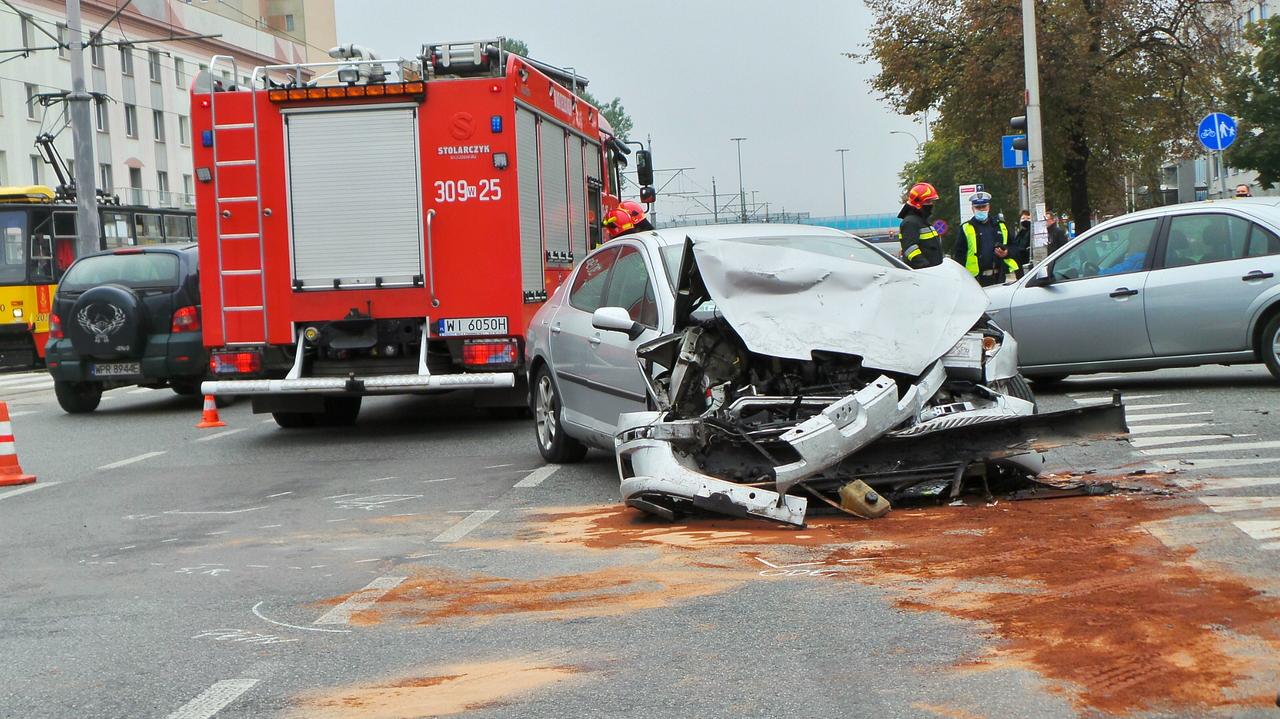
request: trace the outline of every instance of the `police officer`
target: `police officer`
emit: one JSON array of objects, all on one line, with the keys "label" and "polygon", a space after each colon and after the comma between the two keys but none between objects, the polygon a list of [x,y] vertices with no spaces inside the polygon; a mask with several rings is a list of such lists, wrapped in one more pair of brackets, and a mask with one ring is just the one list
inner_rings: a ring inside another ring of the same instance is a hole
[{"label": "police officer", "polygon": [[1009,233],[1007,226],[990,215],[991,194],[977,191],[970,199],[974,217],[961,225],[961,236],[957,239],[953,251],[953,258],[968,270],[982,286],[1003,284],[1006,272],[1016,272],[1018,266],[1008,247]]},{"label": "police officer", "polygon": [[902,220],[898,233],[898,239],[902,248],[902,258],[913,268],[917,269],[942,264],[943,253],[938,233],[928,221],[934,205],[939,198],[937,191],[931,184],[921,182],[910,187],[905,203],[897,216]]}]

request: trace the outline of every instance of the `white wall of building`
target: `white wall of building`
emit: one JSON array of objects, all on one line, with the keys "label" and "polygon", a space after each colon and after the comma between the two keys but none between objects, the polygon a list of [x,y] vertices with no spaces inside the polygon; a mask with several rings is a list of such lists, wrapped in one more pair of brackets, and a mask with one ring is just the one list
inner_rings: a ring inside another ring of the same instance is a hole
[{"label": "white wall of building", "polygon": [[[235,55],[241,77],[232,81],[246,81],[255,65],[306,62],[308,46],[268,31],[251,17],[244,23],[179,0],[151,0],[144,9],[149,15],[126,12],[103,33],[105,41],[133,40],[187,34],[221,34],[219,39],[138,44],[124,51],[117,47],[103,47],[96,63],[86,49],[86,77],[90,91],[105,94],[114,100],[104,105],[106,128],[94,132],[98,188],[108,179],[112,190],[126,203],[175,206],[190,205],[193,189],[191,147],[190,114],[188,88],[195,73],[207,66],[214,53]],[[37,161],[34,139],[43,130],[57,135],[56,144],[69,167],[72,163],[71,128],[64,123],[63,105],[27,111],[27,92],[50,92],[70,89],[70,65],[63,52],[46,50],[0,63],[0,185],[58,184],[51,168]],[[0,4],[0,49],[53,45],[53,40],[36,28],[25,25],[16,13]],[[19,0],[13,3],[33,17],[40,27],[56,35],[65,23],[64,4],[55,1]],[[86,29],[96,30],[106,21],[111,5],[86,0],[83,7]],[[305,0],[310,4],[332,5],[332,0]],[[131,57],[132,73],[124,53]]]}]

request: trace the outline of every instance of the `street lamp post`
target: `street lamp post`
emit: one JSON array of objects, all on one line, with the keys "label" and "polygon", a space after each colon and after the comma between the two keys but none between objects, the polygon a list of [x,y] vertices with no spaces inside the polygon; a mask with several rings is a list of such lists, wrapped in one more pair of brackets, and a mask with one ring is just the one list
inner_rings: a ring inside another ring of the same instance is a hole
[{"label": "street lamp post", "polygon": [[915,141],[917,148],[918,153],[921,148],[922,143],[916,137],[913,133],[905,131],[890,131],[889,134],[898,134],[905,135],[912,138]]},{"label": "street lamp post", "polygon": [[729,138],[737,144],[738,168],[739,179],[740,209],[740,221],[746,224],[747,220],[745,197],[745,192],[743,187],[741,155],[741,142],[748,138],[742,137]]},{"label": "street lamp post", "polygon": [[842,204],[843,218],[847,224],[848,215],[847,208],[847,191],[845,165],[845,154],[849,151],[848,147],[835,150],[840,154],[841,163],[842,185]]}]

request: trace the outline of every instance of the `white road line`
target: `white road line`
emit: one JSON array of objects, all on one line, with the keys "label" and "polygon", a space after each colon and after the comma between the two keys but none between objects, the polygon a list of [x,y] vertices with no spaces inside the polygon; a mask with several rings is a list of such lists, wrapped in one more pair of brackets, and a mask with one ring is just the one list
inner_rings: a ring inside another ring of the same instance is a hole
[{"label": "white road line", "polygon": [[151,393],[157,390],[154,388],[135,388],[137,389],[130,390],[127,394],[144,394]]},{"label": "white road line", "polygon": [[180,538],[166,538],[168,539],[161,540],[160,543],[169,543],[179,541]]},{"label": "white road line", "polygon": [[1229,497],[1209,496],[1199,496],[1198,499],[1213,511],[1221,513],[1230,512],[1273,509],[1280,508],[1280,496],[1267,496],[1249,497],[1233,496]]},{"label": "white road line", "polygon": [[1248,488],[1280,484],[1280,477],[1228,478],[1199,478],[1187,477],[1185,478],[1177,478],[1173,481],[1180,486],[1187,488],[1199,488],[1205,490],[1224,490]]},{"label": "white road line", "polygon": [[288,495],[294,493],[291,491],[282,492],[270,495],[266,498],[274,498],[283,496]]},{"label": "white road line", "polygon": [[245,431],[246,428],[235,428],[226,430],[213,434],[200,437],[194,440],[197,442],[205,442],[217,439]]},{"label": "white road line", "polygon": [[[1263,458],[1221,459],[1203,459],[1197,458],[1190,460],[1193,464],[1195,469],[1212,469],[1263,465],[1280,463],[1280,457]],[[1164,462],[1167,468],[1187,469],[1184,467],[1178,467],[1176,463]]]},{"label": "white road line", "polygon": [[545,465],[532,471],[513,486],[517,488],[537,487],[559,469],[559,465]]},{"label": "white road line", "polygon": [[1177,431],[1202,427],[1209,426],[1209,423],[1185,423],[1183,424],[1172,424],[1142,425],[1130,427],[1130,434],[1146,434],[1173,431]]},{"label": "white road line", "polygon": [[1145,450],[1143,453],[1150,456],[1163,456],[1235,451],[1239,452],[1280,448],[1280,441],[1268,441],[1233,443],[1223,443],[1205,446],[1181,447]]},{"label": "white road line", "polygon": [[469,513],[469,515],[431,540],[434,543],[449,543],[457,541],[462,538],[497,514],[498,510],[477,510]]},{"label": "white road line", "polygon": [[352,563],[365,563],[378,562],[383,560],[380,558],[371,558],[369,559],[357,560]]},{"label": "white road line", "polygon": [[281,524],[268,524],[270,525],[265,525],[258,527],[261,529],[274,528],[278,528],[284,526]]},{"label": "white road line", "polygon": [[431,483],[448,481],[452,481],[456,479],[455,477],[446,477],[448,478],[433,479],[427,480],[423,480],[423,483]]},{"label": "white road line", "polygon": [[24,373],[20,374],[8,375],[0,379],[0,389],[6,385],[24,383],[35,379],[39,379],[43,378],[52,381],[48,374],[41,373]]},{"label": "white road line", "polygon": [[[1111,402],[1111,394],[1083,393],[1066,393],[1067,396],[1078,402],[1099,401]],[[1130,395],[1122,393],[1122,399],[1127,402],[1142,399],[1150,399],[1164,396],[1160,394],[1140,395]]]},{"label": "white road line", "polygon": [[164,514],[183,515],[230,515],[250,512],[266,508],[266,505],[255,507],[235,510],[213,511],[187,511],[175,510],[165,511]]},{"label": "white road line", "polygon": [[1265,550],[1280,550],[1280,542],[1270,542],[1260,546],[1260,549]]},{"label": "white road line", "polygon": [[264,616],[260,611],[260,607],[264,602],[260,601],[251,608],[252,613],[260,619],[269,623],[279,626],[308,631],[326,632],[333,633],[351,633],[351,629],[332,629],[294,625],[277,621]]},{"label": "white road line", "polygon": [[1240,520],[1232,523],[1251,537],[1258,540],[1267,540],[1280,539],[1280,521],[1274,520]]},{"label": "white road line", "polygon": [[1143,404],[1132,405],[1128,404],[1125,405],[1126,411],[1142,411],[1154,409],[1161,409],[1191,405],[1192,403],[1187,402],[1182,402],[1178,403]]},{"label": "white road line", "polygon": [[510,463],[505,463],[507,464],[502,464],[483,467],[483,469],[496,469],[514,466]]},{"label": "white road line", "polygon": [[385,477],[374,479],[369,480],[370,483],[374,483],[387,481],[397,479],[397,477],[389,476],[390,477]]},{"label": "white road line", "polygon": [[99,471],[115,469],[142,461],[165,454],[165,451],[152,451],[112,463],[98,467]]},{"label": "white road line", "polygon": [[7,385],[0,389],[7,391],[23,391],[28,390],[52,388],[53,384],[51,380],[47,382],[40,382],[16,385]]},{"label": "white road line", "polygon": [[1132,415],[1126,414],[1126,420],[1131,423],[1136,422],[1143,422],[1161,419],[1169,419],[1194,416],[1211,415],[1213,411],[1201,411],[1199,412],[1182,412],[1168,413],[1136,414]]},{"label": "white road line", "polygon": [[60,484],[57,480],[50,482],[39,482],[3,492],[0,492],[0,501],[4,499]]},{"label": "white road line", "polygon": [[37,414],[40,412],[37,410],[28,410],[22,411],[10,412],[10,419],[31,415]]},{"label": "white road line", "polygon": [[1157,437],[1139,438],[1129,439],[1131,445],[1137,448],[1153,447],[1157,446],[1189,443],[1213,440],[1222,441],[1231,439],[1234,435],[1220,434],[1214,435],[1169,435]]},{"label": "white road line", "polygon": [[233,702],[243,694],[258,683],[258,679],[232,679],[217,682],[176,711],[168,715],[168,719],[208,719]]},{"label": "white road line", "polygon": [[355,492],[344,494],[336,495],[325,497],[325,499],[337,499],[347,497],[356,496]]}]

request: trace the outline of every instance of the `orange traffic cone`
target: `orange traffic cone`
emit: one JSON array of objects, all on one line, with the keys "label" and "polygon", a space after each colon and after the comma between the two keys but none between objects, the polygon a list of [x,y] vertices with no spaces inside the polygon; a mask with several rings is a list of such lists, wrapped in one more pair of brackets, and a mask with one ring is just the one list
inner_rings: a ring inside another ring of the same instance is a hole
[{"label": "orange traffic cone", "polygon": [[223,427],[227,425],[220,420],[215,400],[213,395],[205,395],[204,399],[202,417],[201,421],[196,425],[196,428],[206,428]]},{"label": "orange traffic cone", "polygon": [[7,403],[0,401],[0,486],[8,486],[30,484],[36,481],[36,476],[25,474],[18,462]]}]

